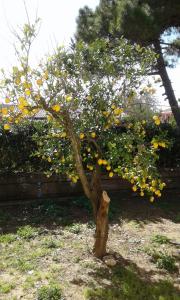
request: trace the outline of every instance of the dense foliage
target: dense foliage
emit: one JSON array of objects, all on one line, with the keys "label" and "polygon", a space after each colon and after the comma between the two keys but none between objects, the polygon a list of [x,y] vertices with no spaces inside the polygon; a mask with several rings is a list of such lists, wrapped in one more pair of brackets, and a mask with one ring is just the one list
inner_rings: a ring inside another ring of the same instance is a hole
[{"label": "dense foliage", "polygon": [[[91,202],[96,226],[95,242],[93,252],[96,257],[101,258],[106,254],[106,247],[108,235],[108,209],[110,200],[106,191],[102,191],[101,180],[101,173],[106,172],[110,178],[116,174],[122,178],[127,179],[132,185],[132,190],[143,196],[147,194],[152,203],[156,197],[160,197],[165,184],[161,180],[156,167],[159,148],[167,148],[169,143],[164,134],[158,135],[147,141],[146,120],[132,122],[128,117],[128,108],[132,106],[134,99],[140,95],[144,76],[149,72],[156,59],[155,53],[138,45],[131,45],[123,37],[114,41],[113,47],[108,39],[102,39],[94,42],[89,45],[81,41],[68,49],[58,48],[54,55],[40,63],[37,68],[31,69],[28,64],[29,51],[32,39],[35,35],[34,26],[26,25],[23,32],[24,36],[20,38],[22,53],[19,66],[13,68],[10,74],[3,73],[4,77],[2,88],[7,106],[1,109],[4,130],[12,131],[15,124],[23,124],[43,110],[46,123],[46,128],[40,127],[34,137],[38,148],[34,155],[51,164],[47,173],[48,177],[54,173],[66,175],[74,184],[80,179],[85,194]],[[158,115],[153,115],[153,121],[158,127],[161,122]],[[117,125],[124,129],[119,132]]]},{"label": "dense foliage", "polygon": [[33,136],[37,131],[34,125],[28,122],[27,124],[15,126],[12,131],[5,131],[1,126],[0,131],[0,158],[1,156],[0,165],[0,174],[15,174],[19,173],[40,172],[44,172],[49,166],[49,164],[33,156],[33,152],[37,151],[37,147],[36,143],[33,139]]},{"label": "dense foliage", "polygon": [[79,16],[77,20],[77,31],[76,36],[77,40],[82,39],[88,43],[100,38],[101,37],[109,39],[113,45],[114,41],[122,36],[128,39],[132,43],[138,43],[144,46],[151,46],[158,55],[157,58],[157,63],[152,65],[153,69],[153,74],[160,75],[165,91],[165,95],[169,101],[174,117],[180,130],[180,109],[169,78],[166,70],[166,66],[175,66],[178,60],[180,52],[180,0],[175,0],[171,1],[167,0],[156,1],[152,0],[100,0],[99,4],[94,11],[86,6],[79,11]]},{"label": "dense foliage", "polygon": [[[44,139],[47,133],[47,124],[43,121],[37,121],[33,124],[32,122],[25,125],[17,125],[12,132],[6,131],[1,127],[0,132],[0,174],[16,174],[33,172],[38,173],[36,172],[48,173],[51,169],[51,162],[49,162],[44,158],[33,155],[38,152],[38,148],[37,143],[35,140],[35,136],[38,135],[40,141]],[[175,128],[171,125],[167,123],[162,124],[158,127],[151,123],[147,123],[146,128],[147,133],[146,138],[149,142],[156,136],[162,134],[162,132],[166,131],[166,139],[171,140],[171,144],[170,147],[166,148],[159,147],[158,156],[159,154],[159,159],[157,163],[158,167],[162,168],[165,167],[180,167],[180,140],[177,135]],[[119,135],[126,129],[122,126],[116,128]],[[55,173],[52,168],[52,174],[56,174]],[[58,140],[55,141],[58,143]]]}]

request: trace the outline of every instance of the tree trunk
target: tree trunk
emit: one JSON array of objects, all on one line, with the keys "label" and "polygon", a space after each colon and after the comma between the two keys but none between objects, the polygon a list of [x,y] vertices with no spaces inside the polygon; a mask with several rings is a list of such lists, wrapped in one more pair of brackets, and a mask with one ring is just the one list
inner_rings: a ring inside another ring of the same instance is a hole
[{"label": "tree trunk", "polygon": [[96,223],[95,242],[93,252],[96,257],[101,258],[106,254],[106,247],[108,236],[108,215],[109,205],[110,199],[105,191],[102,191],[100,173],[99,167],[97,164],[92,176],[92,180],[90,184],[87,177],[87,176],[84,170],[83,165],[80,148],[80,144],[78,138],[74,132],[71,120],[68,113],[65,111],[64,116],[66,127],[72,145],[77,172],[80,178],[83,189],[85,194],[92,204],[94,217]]},{"label": "tree trunk", "polygon": [[98,165],[96,165],[92,177],[90,185],[91,189],[91,201],[93,204],[93,214],[95,222],[96,222],[97,214],[100,204],[100,202],[102,195],[103,192],[101,184],[101,178],[100,169]]},{"label": "tree trunk", "polygon": [[159,74],[160,75],[164,86],[165,92],[169,101],[169,104],[171,108],[173,114],[177,125],[179,130],[180,130],[180,109],[178,105],[178,103],[175,96],[174,91],[172,87],[171,82],[168,75],[165,64],[161,48],[160,41],[158,40],[154,42],[155,51],[159,56],[157,60],[157,66]]},{"label": "tree trunk", "polygon": [[108,231],[109,227],[108,222],[108,215],[110,199],[105,191],[103,191],[102,194],[100,201],[100,204],[98,210],[97,209],[96,224],[95,241],[93,249],[94,256],[101,259],[105,254],[106,256],[106,248],[108,236]]}]

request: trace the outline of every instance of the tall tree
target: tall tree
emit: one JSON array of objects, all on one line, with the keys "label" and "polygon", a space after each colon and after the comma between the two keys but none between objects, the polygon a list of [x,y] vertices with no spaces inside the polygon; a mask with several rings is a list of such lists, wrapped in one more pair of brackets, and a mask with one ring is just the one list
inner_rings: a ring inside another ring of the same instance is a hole
[{"label": "tall tree", "polygon": [[[47,122],[46,134],[42,136],[37,135],[38,150],[35,154],[50,163],[49,175],[54,173],[66,175],[74,183],[80,180],[85,194],[92,204],[93,213],[96,224],[95,242],[93,251],[95,256],[101,258],[105,255],[108,235],[108,211],[110,199],[101,186],[101,173],[106,171],[110,178],[115,174],[130,181],[133,191],[139,191],[140,196],[149,195],[150,201],[154,201],[154,196],[160,197],[164,185],[159,178],[156,168],[157,151],[159,147],[167,147],[167,142],[162,136],[156,137],[150,142],[145,141],[146,131],[143,122],[126,122],[124,130],[120,135],[115,124],[119,124],[123,110],[127,108],[128,97],[131,104],[130,91],[141,85],[141,79],[149,70],[149,66],[156,56],[150,50],[130,45],[123,39],[118,40],[117,46],[112,48],[107,40],[101,40],[90,45],[83,43],[77,44],[75,48],[67,50],[60,49],[51,57],[43,62],[35,69],[30,68],[28,63],[29,51],[32,40],[36,33],[33,26],[27,25],[24,28],[20,46],[20,64],[8,75],[4,74],[4,80],[1,87],[8,107],[1,109],[4,130],[11,130],[19,123],[23,124],[29,117],[33,117],[38,111],[44,110]],[[155,124],[160,125],[159,116],[154,116]],[[121,71],[121,78],[117,70],[118,66]],[[137,56],[141,56],[137,64]]]},{"label": "tall tree", "polygon": [[[143,46],[151,46],[158,55],[156,64],[154,67],[154,74],[159,74],[161,78],[171,109],[178,127],[180,130],[180,109],[166,69],[166,66],[174,64],[178,58],[180,51],[180,37],[178,37],[180,33],[180,0],[174,0],[170,1],[168,0],[101,0],[99,5],[94,12],[87,7],[80,10],[78,19],[77,20],[77,31],[76,38],[89,42],[100,37],[107,37],[112,40],[123,35],[124,37],[133,42],[141,44]],[[171,42],[166,42],[163,37],[165,33],[173,38]],[[170,56],[176,59],[170,60]]]}]

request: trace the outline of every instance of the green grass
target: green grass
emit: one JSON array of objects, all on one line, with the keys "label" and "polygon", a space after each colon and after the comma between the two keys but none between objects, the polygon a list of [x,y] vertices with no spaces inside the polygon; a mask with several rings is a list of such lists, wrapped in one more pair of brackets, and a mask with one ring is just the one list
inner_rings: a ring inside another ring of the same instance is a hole
[{"label": "green grass", "polygon": [[17,258],[16,260],[14,259],[11,265],[13,267],[22,272],[25,272],[33,270],[36,268],[36,263],[23,258]]},{"label": "green grass", "polygon": [[155,262],[158,269],[164,269],[171,273],[176,272],[177,270],[176,261],[174,257],[165,253],[164,253],[161,251],[154,251],[151,256],[152,256],[153,262]]},{"label": "green grass", "polygon": [[157,250],[154,248],[150,248],[148,247],[143,250],[151,257],[151,261],[156,264],[157,268],[166,270],[167,271],[170,273],[176,272],[177,270],[176,262],[175,258],[171,255],[170,255],[164,250]]},{"label": "green grass", "polygon": [[62,295],[62,292],[59,286],[58,285],[50,284],[49,285],[45,285],[40,288],[39,289],[37,293],[37,300],[62,300],[64,299]]},{"label": "green grass", "polygon": [[37,206],[37,204],[34,204],[36,209],[39,213],[39,216],[43,216],[45,218],[49,217],[50,218],[56,218],[66,216],[67,214],[68,209],[66,205],[65,207],[58,205],[55,201],[55,200],[48,199],[43,201]]},{"label": "green grass", "polygon": [[17,235],[22,239],[24,239],[28,240],[38,235],[38,229],[33,227],[29,225],[25,225],[27,226],[20,227],[17,231]]},{"label": "green grass", "polygon": [[170,241],[170,239],[164,235],[154,235],[152,238],[152,242],[159,244],[168,244]]},{"label": "green grass", "polygon": [[[96,287],[87,288],[84,292],[85,299],[92,300],[179,300],[178,292],[174,288],[170,281],[162,281],[158,283],[153,283],[147,282],[141,279],[133,270],[122,267],[114,267],[111,277],[106,279],[111,279],[111,284],[103,287],[102,286],[98,288]],[[99,277],[103,277],[105,274],[101,273]]]},{"label": "green grass", "polygon": [[6,282],[2,281],[0,281],[0,294],[6,294],[10,292],[15,286],[13,283]]},{"label": "green grass", "polygon": [[80,197],[76,197],[72,200],[72,204],[75,208],[76,207],[84,209],[90,214],[92,213],[92,208],[89,200],[84,196],[78,196]]},{"label": "green grass", "polygon": [[62,248],[64,245],[65,244],[61,241],[53,239],[55,238],[49,237],[45,237],[42,242],[42,247],[44,248],[51,249]]},{"label": "green grass", "polygon": [[17,236],[13,234],[3,234],[1,235],[0,236],[0,243],[9,244],[9,243],[13,243],[17,238]]},{"label": "green grass", "polygon": [[[22,295],[22,299],[27,299],[28,294],[35,300],[65,300],[64,295],[72,295],[72,300],[75,289],[79,299],[100,300],[179,300],[178,294],[176,289],[170,281],[165,281],[166,279],[173,280],[176,275],[162,271],[163,282],[157,277],[158,282],[153,282],[151,275],[147,270],[139,267],[135,256],[131,258],[134,263],[128,261],[125,250],[119,242],[119,252],[122,256],[122,261],[118,259],[116,267],[109,268],[100,262],[92,258],[89,250],[93,242],[93,236],[95,225],[90,216],[89,202],[84,197],[80,197],[68,202],[67,206],[63,204],[56,204],[54,200],[44,201],[28,206],[23,210],[19,207],[16,215],[13,207],[12,217],[8,218],[1,226],[4,232],[16,232],[14,233],[0,234],[0,265],[1,275],[4,281],[0,283],[0,299],[6,300],[15,300],[19,299],[19,289],[21,289]],[[172,272],[176,271],[176,266],[175,259],[164,251],[170,251],[175,246],[168,244],[169,240],[165,235],[156,235],[152,236],[148,234],[147,239],[151,241],[150,247],[153,251],[158,250],[158,257],[151,252],[149,260],[145,255],[146,262],[149,266],[148,270],[151,270],[158,276],[159,270],[154,270],[153,262],[158,268],[162,268]],[[144,222],[142,227],[140,222],[133,217],[128,218],[126,215],[124,220],[130,239],[135,227],[142,229],[147,225]],[[119,222],[122,210],[119,210],[119,201],[117,205],[113,205],[109,217],[118,222]],[[117,242],[121,237],[118,230],[113,233],[118,235],[112,240]],[[72,279],[80,277],[80,282],[74,283]],[[145,243],[137,247],[144,249]],[[84,288],[85,298],[81,295]],[[6,220],[4,213],[1,219]],[[111,251],[113,244],[109,243]],[[159,253],[161,248],[164,254]],[[9,283],[6,276],[9,275]],[[61,286],[58,285],[61,279]],[[36,224],[32,223],[36,220]]]},{"label": "green grass", "polygon": [[79,234],[82,230],[82,225],[78,223],[72,223],[71,225],[67,226],[66,225],[66,229],[70,232],[75,234]]},{"label": "green grass", "polygon": [[41,274],[39,274],[41,273],[36,271],[32,273],[33,274],[28,275],[24,282],[23,283],[22,287],[23,287],[24,290],[28,290],[35,287],[36,282],[40,282],[42,278]]}]

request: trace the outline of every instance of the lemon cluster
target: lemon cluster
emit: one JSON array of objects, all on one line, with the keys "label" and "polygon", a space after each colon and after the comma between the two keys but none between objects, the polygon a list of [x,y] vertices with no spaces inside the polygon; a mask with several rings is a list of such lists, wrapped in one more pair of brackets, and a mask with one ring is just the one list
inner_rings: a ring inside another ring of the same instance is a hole
[{"label": "lemon cluster", "polygon": [[159,141],[155,139],[154,138],[151,142],[151,143],[155,149],[156,149],[160,148],[158,147],[167,148],[168,145],[167,144],[165,141]]},{"label": "lemon cluster", "polygon": [[159,179],[152,179],[151,175],[148,176],[146,171],[137,172],[137,170],[131,171],[133,170],[126,167],[124,168],[120,166],[118,166],[115,170],[118,174],[122,176],[122,178],[128,180],[132,185],[132,190],[135,192],[139,192],[140,196],[144,196],[146,194],[145,193],[150,196],[150,202],[153,202],[155,199],[155,197],[161,197],[161,193],[164,188],[167,185]]},{"label": "lemon cluster", "polygon": [[159,117],[160,116],[154,115],[156,116],[153,116],[154,123],[158,126],[160,125],[161,121]]},{"label": "lemon cluster", "polygon": [[108,129],[112,126],[115,125],[119,125],[120,123],[120,116],[123,112],[123,109],[119,107],[118,107],[114,104],[112,104],[109,110],[105,111],[102,111],[102,115],[106,118],[106,123],[104,127],[104,129]]}]

